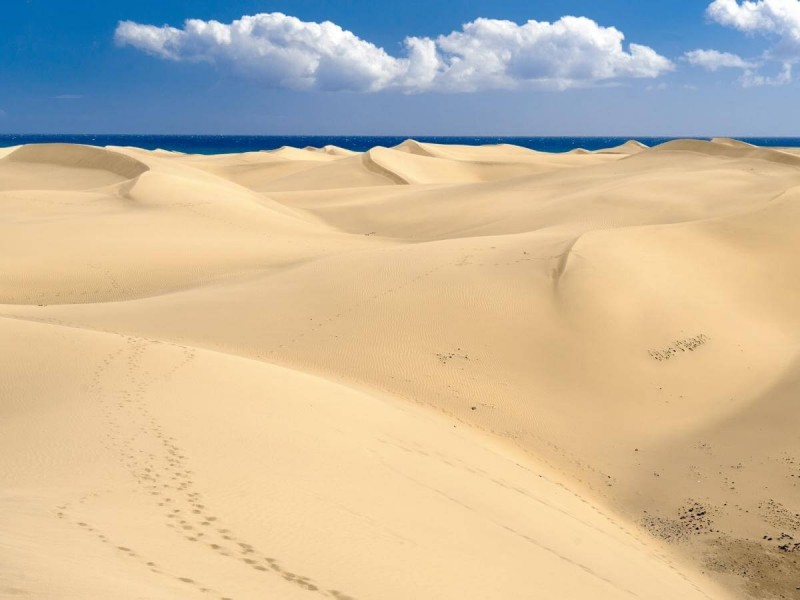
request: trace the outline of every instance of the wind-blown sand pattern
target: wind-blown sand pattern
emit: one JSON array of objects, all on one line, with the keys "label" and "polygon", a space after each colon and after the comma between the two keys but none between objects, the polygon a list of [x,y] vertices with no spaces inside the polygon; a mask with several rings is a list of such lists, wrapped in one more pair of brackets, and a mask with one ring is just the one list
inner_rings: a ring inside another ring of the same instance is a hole
[{"label": "wind-blown sand pattern", "polygon": [[633,142],[607,151],[553,155],[511,146],[444,146],[409,142],[358,154],[332,146],[215,156],[62,145],[29,146],[0,150],[0,597],[50,599],[122,598],[527,599],[661,599],[796,598],[800,587],[800,337],[800,151],[758,148],[730,140],[672,142],[650,149]]}]

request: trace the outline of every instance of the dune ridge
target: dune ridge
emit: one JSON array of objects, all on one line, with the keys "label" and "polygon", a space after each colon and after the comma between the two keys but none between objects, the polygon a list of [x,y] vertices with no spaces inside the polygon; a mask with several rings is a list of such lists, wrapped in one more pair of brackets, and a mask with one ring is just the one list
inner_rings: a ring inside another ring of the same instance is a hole
[{"label": "dune ridge", "polygon": [[778,149],[762,148],[739,142],[722,141],[684,140],[675,140],[660,145],[653,149],[654,152],[692,152],[716,157],[739,158],[747,158],[764,160],[794,166],[800,166],[800,157]]},{"label": "dune ridge", "polygon": [[603,154],[636,154],[643,151],[648,150],[648,147],[644,144],[635,140],[630,140],[620,145],[615,147],[594,151]]},{"label": "dune ridge", "polygon": [[145,164],[137,160],[111,150],[93,147],[67,144],[35,144],[20,147],[4,157],[4,161],[48,164],[65,167],[95,169],[110,172],[126,179],[133,179],[150,169]]},{"label": "dune ridge", "polygon": [[439,598],[688,599],[791,598],[800,567],[798,394],[800,238],[800,155],[717,139],[673,141],[650,149],[633,142],[605,152],[542,153],[507,145],[475,147],[408,142],[358,153],[327,147],[213,156],[62,145],[22,146],[0,158],[0,584],[0,597],[71,598]]}]

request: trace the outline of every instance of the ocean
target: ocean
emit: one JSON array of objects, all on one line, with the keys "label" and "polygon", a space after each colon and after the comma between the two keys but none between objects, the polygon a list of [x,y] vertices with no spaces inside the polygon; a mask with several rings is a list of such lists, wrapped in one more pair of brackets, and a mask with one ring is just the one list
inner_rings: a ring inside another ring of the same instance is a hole
[{"label": "ocean", "polygon": [[[276,149],[285,146],[303,147],[310,146],[319,147],[330,144],[356,151],[364,151],[376,146],[392,147],[411,137],[419,141],[446,144],[464,144],[475,145],[508,143],[546,152],[565,152],[578,148],[594,150],[616,146],[634,138],[650,147],[677,138],[661,137],[518,137],[514,136],[482,137],[392,136],[253,136],[231,135],[134,135],[112,134],[107,135],[23,134],[0,134],[0,147],[37,143],[71,143],[101,146],[111,145],[122,146],[133,146],[148,149],[161,149],[198,154],[217,154]],[[781,147],[800,147],[800,137],[745,137],[737,139],[760,146]]]}]

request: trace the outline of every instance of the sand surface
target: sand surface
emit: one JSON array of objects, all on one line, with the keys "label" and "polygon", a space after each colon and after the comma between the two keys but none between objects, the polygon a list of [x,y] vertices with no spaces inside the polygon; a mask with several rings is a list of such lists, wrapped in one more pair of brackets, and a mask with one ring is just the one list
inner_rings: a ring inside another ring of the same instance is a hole
[{"label": "sand surface", "polygon": [[800,572],[800,152],[721,140],[675,141],[651,149],[634,142],[604,151],[546,154],[514,146],[447,146],[414,142],[357,153],[331,146],[212,156],[123,148],[41,145],[0,150],[0,597],[50,599],[122,598],[554,599],[680,599],[798,598]]}]

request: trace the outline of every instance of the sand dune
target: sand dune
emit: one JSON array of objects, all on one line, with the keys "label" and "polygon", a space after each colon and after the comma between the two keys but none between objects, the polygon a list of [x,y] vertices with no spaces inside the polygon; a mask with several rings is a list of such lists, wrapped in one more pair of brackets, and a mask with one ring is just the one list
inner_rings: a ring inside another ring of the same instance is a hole
[{"label": "sand dune", "polygon": [[463,161],[499,163],[506,163],[518,161],[542,160],[547,154],[522,147],[508,144],[486,145],[481,146],[425,143],[410,139],[394,147],[394,150],[435,158],[445,158]]},{"label": "sand dune", "polygon": [[76,169],[89,169],[109,172],[126,179],[134,178],[148,170],[146,165],[136,160],[111,150],[92,147],[66,144],[41,144],[23,146],[15,150],[4,159],[8,162],[43,164]]},{"label": "sand dune", "polygon": [[755,146],[751,144],[738,140],[730,138],[712,138],[711,142],[714,143],[727,145],[735,147],[744,148],[754,148]]},{"label": "sand dune", "polygon": [[615,147],[595,151],[596,153],[603,154],[620,154],[629,155],[638,153],[648,149],[647,146],[635,140],[630,140],[620,145]]},{"label": "sand dune", "polygon": [[[700,594],[631,533],[549,478],[492,449],[492,443],[417,408],[275,366],[139,338],[16,321],[3,324],[4,336],[14,339],[16,357],[24,356],[25,366],[52,371],[47,388],[32,389],[9,356],[4,356],[4,379],[22,383],[8,389],[14,401],[4,407],[4,419],[13,422],[3,437],[3,454],[12,466],[3,479],[17,491],[4,497],[4,516],[12,530],[5,543],[26,546],[23,556],[12,557],[11,568],[28,574],[20,590],[41,597],[125,596],[192,597],[207,589],[218,595],[244,597],[308,597],[308,591],[335,598],[404,597],[529,597],[530,589],[565,597],[580,597],[590,588],[596,598],[615,598],[628,591],[656,599]],[[78,568],[67,574],[53,545],[76,540],[87,562],[105,565],[100,574]],[[57,356],[69,356],[76,346],[82,348],[84,376],[75,378],[69,364],[51,365]],[[15,468],[32,452],[42,461],[34,473]],[[48,539],[25,536],[25,531],[49,531]],[[614,561],[593,549],[599,546],[615,554]],[[216,395],[226,399],[224,408],[208,400]],[[89,427],[105,436],[87,436]]]},{"label": "sand dune", "polygon": [[789,165],[796,167],[800,166],[800,157],[779,149],[761,148],[747,144],[735,143],[724,141],[714,141],[708,142],[700,140],[678,140],[665,143],[655,148],[653,152],[691,152],[719,157],[756,159]]},{"label": "sand dune", "polygon": [[208,157],[123,148],[21,147],[0,158],[0,528],[0,597],[71,598],[532,598],[791,598],[800,584],[798,380],[800,165],[791,150],[754,148],[731,140],[678,141],[647,149],[632,143],[605,153],[546,154],[511,146],[455,147],[411,141],[362,153],[312,148]]},{"label": "sand dune", "polygon": [[147,165],[131,157],[109,150],[91,147],[61,144],[25,145],[0,158],[0,190],[51,189],[66,190],[83,190],[102,187],[137,177],[148,170]]},{"label": "sand dune", "polygon": [[449,156],[442,152],[426,154],[415,152],[404,152],[391,149],[377,147],[365,153],[365,159],[369,161],[370,168],[385,175],[398,183],[409,184],[436,184],[465,183],[506,179],[528,175],[542,170],[542,164],[529,164],[524,161],[502,160],[506,154],[495,154],[490,161],[488,156],[466,156],[452,151]]},{"label": "sand dune", "polygon": [[304,150],[313,152],[318,153],[323,153],[334,156],[351,156],[358,153],[357,152],[333,145],[325,145],[324,147],[318,148],[311,146],[304,148]]}]

